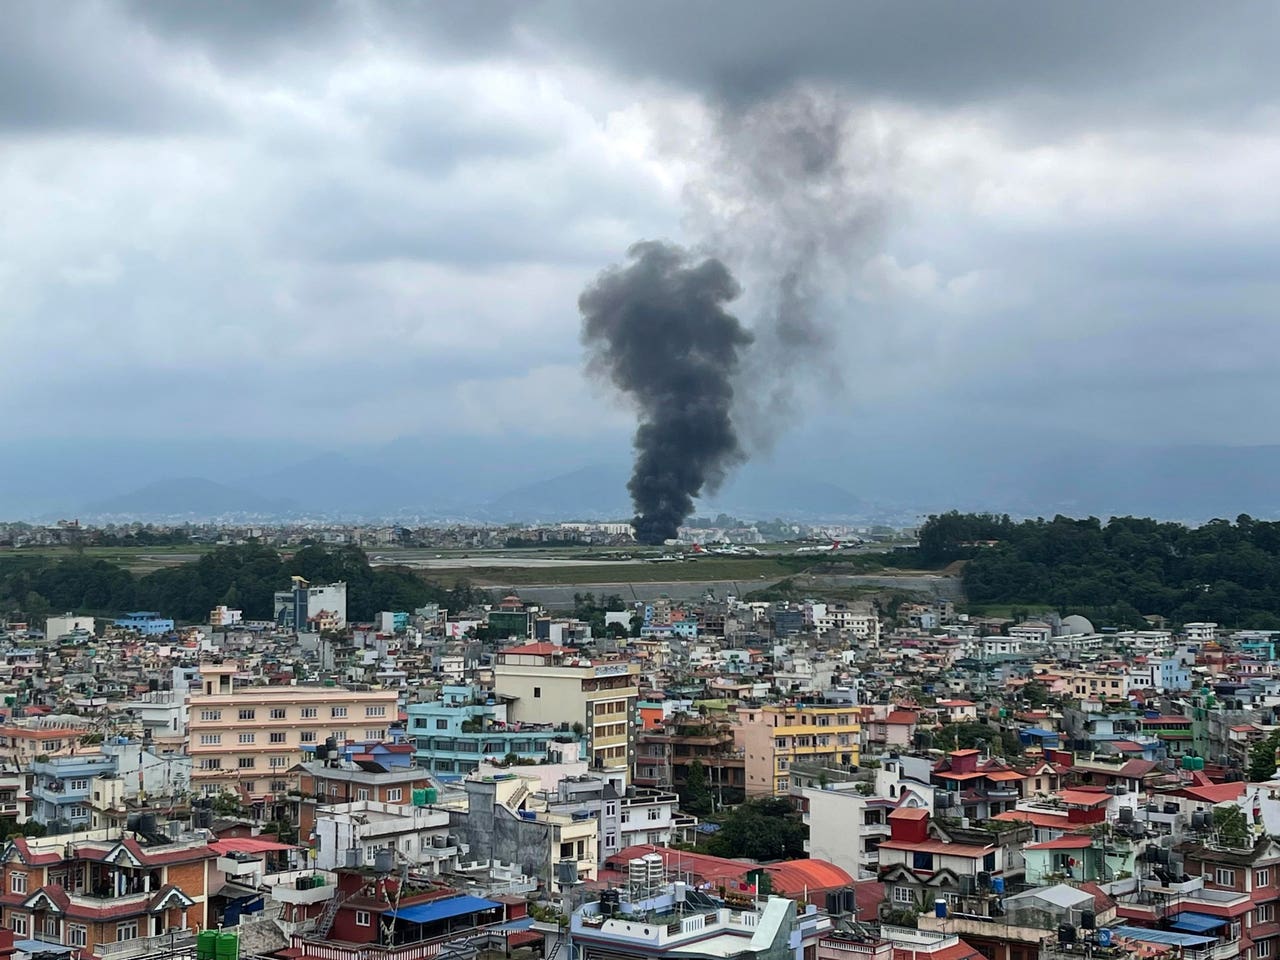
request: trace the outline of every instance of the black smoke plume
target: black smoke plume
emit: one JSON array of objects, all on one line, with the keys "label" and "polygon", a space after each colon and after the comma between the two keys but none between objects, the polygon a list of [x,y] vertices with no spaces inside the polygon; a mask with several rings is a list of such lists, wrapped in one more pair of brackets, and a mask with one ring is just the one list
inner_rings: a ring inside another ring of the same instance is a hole
[{"label": "black smoke plume", "polygon": [[635,403],[640,421],[633,441],[637,456],[628,486],[637,514],[633,521],[637,541],[654,545],[676,536],[680,523],[693,512],[694,500],[705,491],[713,492],[724,478],[726,470],[745,458],[733,421],[734,383],[742,353],[753,337],[725,307],[741,290],[727,267],[714,257],[698,261],[682,247],[653,241],[637,243],[629,249],[630,264],[605,270],[578,300],[583,319],[582,339],[588,351],[588,370],[606,378]]}]

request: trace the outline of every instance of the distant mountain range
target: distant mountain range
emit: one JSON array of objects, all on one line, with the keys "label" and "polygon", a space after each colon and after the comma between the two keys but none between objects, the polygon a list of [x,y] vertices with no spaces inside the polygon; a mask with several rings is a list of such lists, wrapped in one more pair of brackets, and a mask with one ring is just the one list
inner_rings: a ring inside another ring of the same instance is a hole
[{"label": "distant mountain range", "polygon": [[256,516],[271,517],[286,516],[297,512],[297,503],[286,499],[271,497],[204,478],[194,477],[154,481],[127,493],[85,504],[80,515],[96,517],[146,518],[151,517],[205,519],[229,516]]},{"label": "distant mountain range", "polygon": [[[631,452],[618,442],[576,448],[520,439],[471,439],[457,442],[404,441],[337,454],[253,450],[251,455],[221,449],[207,455],[198,449],[133,451],[125,462],[98,449],[47,452],[33,461],[38,468],[0,473],[0,519],[28,517],[149,520],[312,517],[498,521],[623,518],[632,512],[626,489]],[[1013,438],[999,445],[958,438],[914,437],[898,442],[824,444],[809,441],[744,465],[718,494],[699,504],[699,509],[754,518],[784,517],[812,521],[854,519],[912,522],[918,515],[947,509],[988,510],[1022,516],[1131,514],[1192,521],[1247,513],[1262,518],[1280,517],[1280,446],[1129,447],[1045,438]]]}]

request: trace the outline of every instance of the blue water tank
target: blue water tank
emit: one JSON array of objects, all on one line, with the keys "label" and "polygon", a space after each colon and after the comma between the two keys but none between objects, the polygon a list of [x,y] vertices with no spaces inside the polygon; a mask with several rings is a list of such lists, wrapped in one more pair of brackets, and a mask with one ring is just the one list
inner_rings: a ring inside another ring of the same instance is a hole
[{"label": "blue water tank", "polygon": [[946,919],[947,915],[947,902],[944,898],[935,899],[934,907],[935,913],[935,917],[939,919]]},{"label": "blue water tank", "polygon": [[1003,877],[995,876],[997,877],[992,877],[991,886],[993,893],[1000,895],[1004,893],[1005,882]]},{"label": "blue water tank", "polygon": [[1112,931],[1107,928],[1102,928],[1097,931],[1096,936],[1098,945],[1102,947],[1110,947],[1112,942]]}]

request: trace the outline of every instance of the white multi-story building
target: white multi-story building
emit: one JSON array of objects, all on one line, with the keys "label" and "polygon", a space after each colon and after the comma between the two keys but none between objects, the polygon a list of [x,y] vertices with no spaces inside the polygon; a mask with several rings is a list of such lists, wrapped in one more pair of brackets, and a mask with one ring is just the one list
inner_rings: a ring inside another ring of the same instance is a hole
[{"label": "white multi-story building", "polygon": [[70,611],[62,615],[49,616],[46,621],[45,630],[45,635],[48,640],[53,641],[66,636],[76,634],[93,636],[95,631],[95,620],[92,616],[76,615]]},{"label": "white multi-story building", "polygon": [[874,644],[880,642],[880,619],[872,612],[844,607],[826,605],[820,613],[815,608],[814,625],[816,632],[822,635],[833,632],[837,632],[861,641]]},{"label": "white multi-story building", "polygon": [[350,866],[374,867],[380,850],[390,850],[394,869],[398,872],[407,865],[411,870],[436,875],[457,865],[460,852],[464,861],[467,848],[450,829],[450,815],[448,809],[365,800],[323,807],[317,810],[314,830],[316,838],[315,864],[318,869],[327,870]]},{"label": "white multi-story building", "polygon": [[1183,631],[1187,641],[1195,643],[1207,643],[1215,640],[1218,624],[1214,622],[1193,622],[1184,624]]},{"label": "white multi-story building", "polygon": [[590,767],[615,784],[615,789],[625,789],[634,759],[635,731],[633,722],[639,691],[639,666],[625,661],[592,661],[578,656],[574,650],[547,643],[533,643],[508,647],[497,652],[494,670],[494,693],[509,700],[508,717],[513,722],[582,724]]}]

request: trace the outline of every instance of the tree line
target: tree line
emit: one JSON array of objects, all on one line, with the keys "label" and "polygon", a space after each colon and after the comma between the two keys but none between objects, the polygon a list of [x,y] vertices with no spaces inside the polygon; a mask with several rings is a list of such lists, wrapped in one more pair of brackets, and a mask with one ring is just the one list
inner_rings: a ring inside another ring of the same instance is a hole
[{"label": "tree line", "polygon": [[0,611],[21,615],[38,624],[49,614],[67,611],[111,617],[132,610],[156,610],[181,622],[205,622],[211,609],[220,604],[243,610],[246,620],[272,619],[274,591],[289,588],[291,575],[321,583],[343,580],[348,584],[348,620],[369,622],[382,610],[409,610],[434,602],[456,611],[487,600],[487,595],[461,580],[449,587],[427,581],[405,567],[371,567],[364,551],[354,546],[328,547],[312,543],[303,546],[287,558],[275,549],[259,542],[218,548],[194,561],[139,576],[110,561],[77,556],[56,560],[44,557],[8,557],[0,561]]},{"label": "tree line", "polygon": [[966,559],[963,580],[968,601],[977,604],[1049,605],[1065,613],[1082,613],[1099,625],[1143,626],[1143,615],[1161,615],[1176,623],[1211,621],[1239,628],[1280,629],[1280,523],[1241,515],[1234,521],[1216,520],[1197,526],[1132,517],[1075,519],[1063,516],[1014,522],[1007,515],[949,513],[930,517],[920,532],[918,555],[922,564],[935,565]]}]

